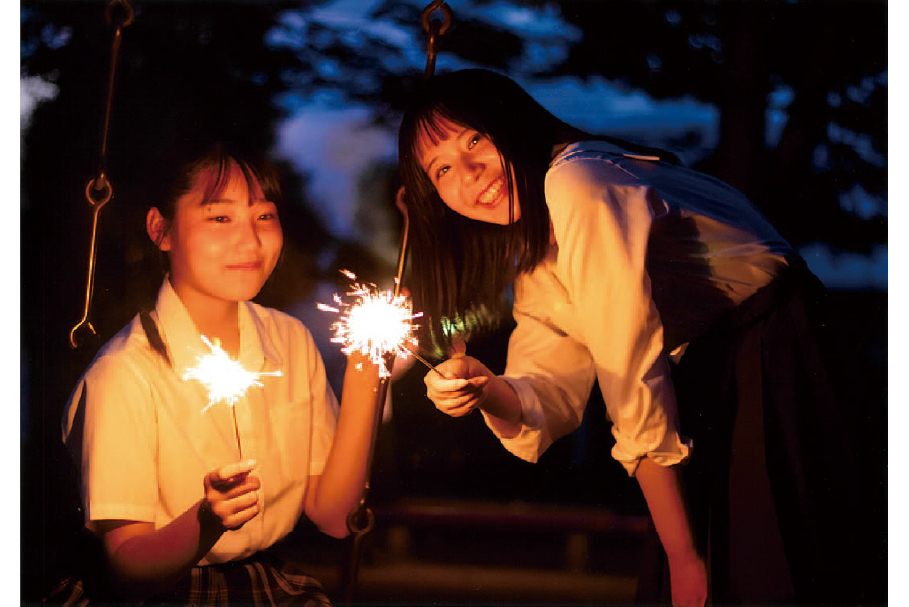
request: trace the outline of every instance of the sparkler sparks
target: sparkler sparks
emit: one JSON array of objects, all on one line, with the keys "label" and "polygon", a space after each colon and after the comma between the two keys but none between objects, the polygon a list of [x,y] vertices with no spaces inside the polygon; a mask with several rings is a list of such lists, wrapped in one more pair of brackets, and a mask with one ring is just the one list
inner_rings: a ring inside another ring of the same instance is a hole
[{"label": "sparkler sparks", "polygon": [[336,293],[333,298],[336,306],[317,303],[318,309],[338,314],[338,320],[331,325],[334,335],[331,342],[343,344],[342,352],[349,354],[356,351],[370,358],[380,369],[380,377],[388,377],[390,373],[385,361],[385,355],[412,355],[431,368],[433,367],[415,353],[417,341],[413,331],[419,326],[412,323],[413,319],[420,317],[422,313],[413,314],[410,300],[404,295],[395,295],[390,291],[380,291],[375,284],[356,282],[356,274],[342,269],[343,274],[352,281],[352,288],[344,295],[353,302],[349,302]]},{"label": "sparkler sparks", "polygon": [[252,385],[261,386],[260,377],[268,375],[273,376],[280,376],[282,371],[255,373],[247,370],[237,361],[232,360],[226,352],[222,349],[217,341],[213,342],[203,335],[202,340],[210,347],[211,353],[200,355],[196,366],[187,370],[183,376],[184,380],[194,379],[200,382],[208,390],[209,404],[203,409],[203,413],[212,406],[221,402],[233,407]]}]

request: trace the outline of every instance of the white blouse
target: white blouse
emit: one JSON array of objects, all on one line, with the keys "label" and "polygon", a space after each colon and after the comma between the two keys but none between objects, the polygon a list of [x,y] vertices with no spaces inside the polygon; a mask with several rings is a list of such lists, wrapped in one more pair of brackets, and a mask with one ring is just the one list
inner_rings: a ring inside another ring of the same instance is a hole
[{"label": "white blouse", "polygon": [[649,157],[634,156],[607,142],[590,141],[571,145],[553,161],[544,184],[555,241],[545,261],[516,281],[514,315],[518,325],[510,337],[505,378],[516,391],[523,407],[523,430],[514,438],[499,437],[508,450],[527,461],[535,462],[551,443],[579,427],[595,379],[599,383],[616,442],[611,454],[633,475],[642,456],[668,467],[687,459],[693,444],[679,435],[675,395],[669,373],[668,355],[674,350],[678,356],[687,343],[715,321],[720,314],[743,301],[774,277],[792,250],[748,200],[733,188],[708,176]]},{"label": "white blouse", "polygon": [[207,391],[199,381],[182,379],[186,370],[196,365],[198,356],[210,351],[168,280],[164,280],[153,315],[172,364],[151,348],[138,316],[103,347],[74,390],[63,419],[63,438],[79,467],[86,526],[94,529],[94,520],[117,519],[154,523],[156,530],[165,526],[203,497],[203,478],[208,472],[229,463],[255,458],[260,481],[259,514],[239,529],[226,532],[199,565],[244,558],[271,545],[291,531],[301,514],[309,476],[322,473],[334,435],[339,404],[326,380],[323,364],[309,331],[296,318],[247,301],[239,306],[240,362],[247,371],[258,373],[261,386],[253,386],[232,406],[221,403],[210,406]]}]

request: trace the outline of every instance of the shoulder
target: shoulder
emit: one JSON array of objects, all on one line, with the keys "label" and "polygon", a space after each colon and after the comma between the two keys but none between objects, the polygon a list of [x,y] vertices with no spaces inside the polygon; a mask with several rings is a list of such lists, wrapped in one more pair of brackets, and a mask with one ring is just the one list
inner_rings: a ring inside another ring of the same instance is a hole
[{"label": "shoulder", "polygon": [[83,381],[94,382],[102,380],[106,383],[119,382],[131,382],[146,383],[149,372],[160,366],[163,362],[160,356],[150,345],[137,315],[101,348],[83,376]]},{"label": "shoulder", "polygon": [[619,148],[606,142],[586,141],[570,145],[552,161],[545,177],[546,191],[589,186],[618,185],[641,185],[641,179],[636,173],[620,162],[624,157]]},{"label": "shoulder", "polygon": [[546,176],[544,185],[546,201],[558,238],[559,226],[568,222],[595,222],[605,214],[625,213],[627,207],[647,200],[649,187],[634,170],[627,167],[619,148],[606,142],[579,142],[570,146],[554,160]]},{"label": "shoulder", "polygon": [[648,187],[636,174],[620,164],[621,155],[604,148],[601,142],[582,142],[570,146],[554,160],[545,177],[544,186],[546,202],[553,220],[565,213],[575,216],[579,213],[600,212],[604,202],[609,206],[623,206],[628,199],[643,197]]},{"label": "shoulder", "polygon": [[78,425],[77,420],[88,414],[110,416],[112,412],[122,412],[131,411],[130,415],[146,408],[152,401],[151,396],[154,392],[154,387],[169,369],[169,365],[149,344],[137,316],[102,347],[79,379],[70,395],[64,414],[64,427],[66,432]]}]

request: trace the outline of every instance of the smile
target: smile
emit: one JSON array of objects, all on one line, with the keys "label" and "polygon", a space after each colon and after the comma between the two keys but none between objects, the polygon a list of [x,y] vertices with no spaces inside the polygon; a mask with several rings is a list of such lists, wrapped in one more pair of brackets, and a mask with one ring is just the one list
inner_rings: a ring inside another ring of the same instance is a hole
[{"label": "smile", "polygon": [[256,270],[261,269],[262,263],[258,261],[250,262],[235,264],[227,265],[228,269],[239,270]]},{"label": "smile", "polygon": [[482,205],[490,205],[496,202],[501,195],[504,189],[505,183],[504,177],[500,177],[495,180],[482,191],[477,198],[477,204]]}]

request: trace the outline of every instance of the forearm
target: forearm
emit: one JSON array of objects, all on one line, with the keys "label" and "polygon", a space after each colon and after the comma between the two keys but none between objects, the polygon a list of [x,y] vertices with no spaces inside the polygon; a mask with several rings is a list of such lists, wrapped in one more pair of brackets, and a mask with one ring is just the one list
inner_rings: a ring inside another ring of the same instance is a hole
[{"label": "forearm", "polygon": [[200,512],[201,500],[160,530],[146,531],[150,525],[138,523],[128,524],[105,534],[110,580],[115,592],[129,598],[136,599],[145,598],[160,591],[187,574],[211,549],[221,536],[224,529],[213,514]]},{"label": "forearm", "polygon": [[648,458],[644,456],[634,474],[641,488],[660,539],[670,561],[693,557],[697,554],[694,536],[688,515],[678,466],[666,467],[658,465]]},{"label": "forearm", "polygon": [[339,538],[347,534],[346,522],[347,514],[355,507],[361,496],[366,482],[367,466],[373,433],[373,426],[377,419],[377,407],[384,407],[384,398],[380,399],[378,367],[354,352],[349,358],[345,375],[339,417],[336,432],[326,464],[313,493],[307,497],[307,514],[325,533]]}]

